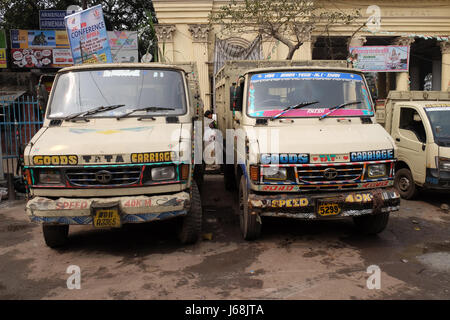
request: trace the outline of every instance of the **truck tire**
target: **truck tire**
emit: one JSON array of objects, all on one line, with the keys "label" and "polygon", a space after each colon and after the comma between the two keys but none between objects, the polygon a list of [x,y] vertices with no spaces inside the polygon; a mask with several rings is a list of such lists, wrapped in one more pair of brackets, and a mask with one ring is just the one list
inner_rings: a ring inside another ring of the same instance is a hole
[{"label": "truck tire", "polygon": [[42,227],[44,239],[47,246],[53,248],[64,246],[67,242],[68,238],[69,225],[43,225]]},{"label": "truck tire", "polygon": [[239,192],[239,208],[240,226],[243,237],[246,240],[254,240],[260,237],[261,231],[261,223],[259,219],[257,214],[249,214],[248,207],[248,191],[246,178],[243,174],[240,179]]},{"label": "truck tire", "polygon": [[194,168],[193,178],[197,184],[197,186],[200,192],[202,191],[204,179],[205,164],[203,163],[201,164],[195,165]]},{"label": "truck tire", "polygon": [[386,227],[388,223],[389,217],[389,213],[379,213],[377,214],[354,217],[353,220],[357,228],[361,233],[369,235],[374,235],[379,233],[383,231]]},{"label": "truck tire", "polygon": [[192,196],[190,209],[187,215],[182,218],[183,219],[181,225],[178,235],[179,240],[184,244],[191,244],[196,243],[198,239],[201,232],[202,224],[202,208],[200,194],[197,185],[194,180],[192,183]]},{"label": "truck tire", "polygon": [[417,196],[418,192],[418,190],[416,186],[410,170],[406,168],[402,168],[395,173],[394,185],[399,192],[400,196],[404,199],[410,200]]},{"label": "truck tire", "polygon": [[234,165],[224,164],[224,179],[225,189],[229,191],[232,191],[236,189],[235,178],[234,169]]}]

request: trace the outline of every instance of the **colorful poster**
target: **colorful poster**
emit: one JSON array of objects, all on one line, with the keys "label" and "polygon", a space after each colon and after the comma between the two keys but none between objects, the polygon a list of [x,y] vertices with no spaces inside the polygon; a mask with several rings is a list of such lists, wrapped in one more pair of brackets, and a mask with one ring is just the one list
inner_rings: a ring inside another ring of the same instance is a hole
[{"label": "colorful poster", "polygon": [[113,61],[117,63],[138,62],[138,44],[137,31],[108,31],[108,35]]},{"label": "colorful poster", "polygon": [[73,61],[72,57],[71,50],[66,48],[67,49],[53,49],[53,66],[56,67],[64,67],[73,65]]},{"label": "colorful poster", "polygon": [[7,62],[6,53],[6,49],[4,48],[0,48],[0,68],[7,68]]},{"label": "colorful poster", "polygon": [[93,7],[73,14],[65,17],[66,28],[74,61],[74,64],[89,63],[109,63],[113,62],[112,56],[105,24],[101,4]]},{"label": "colorful poster", "polygon": [[10,31],[11,37],[11,49],[43,48],[41,47],[49,48],[53,48],[57,47],[66,48],[70,48],[70,47],[66,31],[54,30],[20,30],[14,29]]},{"label": "colorful poster", "polygon": [[37,48],[32,48],[28,49],[11,49],[13,67],[20,68],[49,68],[53,67],[52,51],[51,49]]},{"label": "colorful poster", "polygon": [[409,66],[409,46],[365,46],[361,47],[349,47],[350,55],[349,59],[352,63],[354,68],[356,68],[366,72],[408,72]]},{"label": "colorful poster", "polygon": [[61,30],[65,30],[64,16],[65,18],[67,10],[40,10],[39,13],[39,22],[40,28],[41,30],[45,29],[49,29],[53,30],[57,29]]},{"label": "colorful poster", "polygon": [[73,61],[70,49],[69,41],[65,30],[11,30],[11,47],[12,67],[17,68],[58,68],[73,65]]}]

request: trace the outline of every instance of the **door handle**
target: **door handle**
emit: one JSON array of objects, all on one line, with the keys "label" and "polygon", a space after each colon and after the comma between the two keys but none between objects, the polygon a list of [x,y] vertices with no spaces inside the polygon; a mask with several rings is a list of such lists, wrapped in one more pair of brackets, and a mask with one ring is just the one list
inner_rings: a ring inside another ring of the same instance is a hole
[{"label": "door handle", "polygon": [[422,150],[425,151],[426,147],[426,145],[424,144],[422,144]]},{"label": "door handle", "polygon": [[398,142],[400,142],[400,138],[398,138],[394,139]]}]

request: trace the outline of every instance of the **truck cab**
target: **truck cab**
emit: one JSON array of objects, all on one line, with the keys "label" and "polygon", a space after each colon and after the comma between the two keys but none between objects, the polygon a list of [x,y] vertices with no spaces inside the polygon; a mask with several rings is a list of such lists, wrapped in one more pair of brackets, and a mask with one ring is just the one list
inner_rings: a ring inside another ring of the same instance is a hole
[{"label": "truck cab", "polygon": [[[225,140],[225,185],[230,189],[237,187],[239,195],[239,210],[242,235],[246,240],[259,238],[263,222],[262,217],[269,216],[313,220],[353,218],[356,225],[364,233],[375,234],[384,230],[388,222],[389,213],[399,209],[400,198],[393,186],[394,170],[397,153],[394,141],[376,121],[374,107],[362,72],[344,67],[308,66],[295,65],[291,62],[277,62],[271,67],[269,61],[261,68],[249,68],[250,62],[230,62],[220,71],[216,80],[216,103],[219,127]],[[230,103],[226,105],[228,85]]]},{"label": "truck cab", "polygon": [[26,212],[31,221],[42,225],[45,242],[50,248],[66,244],[70,225],[91,225],[95,228],[116,228],[128,223],[138,223],[175,218],[180,219],[178,236],[184,244],[197,241],[201,228],[201,204],[197,182],[193,179],[194,171],[198,171],[193,160],[193,141],[194,121],[202,112],[198,96],[191,92],[191,76],[195,73],[178,66],[140,63],[136,64],[104,64],[75,66],[62,69],[57,73],[47,106],[43,126],[27,145],[24,154],[24,172],[29,197],[26,207]]},{"label": "truck cab", "polygon": [[450,190],[450,92],[416,91],[390,91],[384,106],[377,108],[377,118],[393,138],[398,149],[398,161],[396,167],[395,185],[402,197],[406,199],[411,199],[415,197],[420,189]]}]

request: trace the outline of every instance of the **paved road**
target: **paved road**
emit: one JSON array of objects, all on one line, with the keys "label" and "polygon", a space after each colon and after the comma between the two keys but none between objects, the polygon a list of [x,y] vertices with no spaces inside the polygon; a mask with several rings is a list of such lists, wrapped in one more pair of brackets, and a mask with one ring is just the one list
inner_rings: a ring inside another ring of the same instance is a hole
[{"label": "paved road", "polygon": [[[263,299],[450,299],[450,213],[440,210],[440,205],[449,200],[449,195],[424,193],[417,201],[402,201],[400,211],[392,214],[387,230],[375,237],[365,237],[357,234],[351,221],[306,222],[274,218],[263,220],[263,238],[254,242],[241,241],[237,216],[233,212],[233,195],[223,190],[222,175],[207,175],[203,195],[204,213],[204,234],[212,234],[212,240],[205,239],[196,245],[184,247],[178,243],[174,235],[173,222],[165,222],[142,225],[134,225],[118,230],[93,230],[89,227],[73,227],[70,231],[70,243],[65,249],[51,250],[44,245],[40,227],[28,222],[23,211],[24,201],[0,202],[0,299]],[[81,290],[67,290],[66,280],[70,276],[65,271],[70,264],[81,268]],[[381,288],[369,290],[366,284],[368,277],[367,268],[371,265],[378,265],[381,271]]]}]

